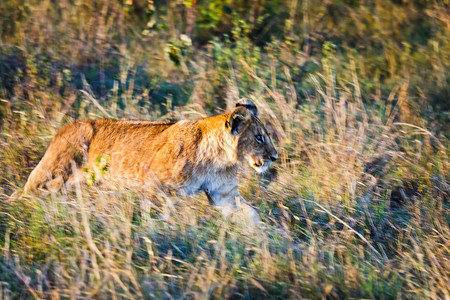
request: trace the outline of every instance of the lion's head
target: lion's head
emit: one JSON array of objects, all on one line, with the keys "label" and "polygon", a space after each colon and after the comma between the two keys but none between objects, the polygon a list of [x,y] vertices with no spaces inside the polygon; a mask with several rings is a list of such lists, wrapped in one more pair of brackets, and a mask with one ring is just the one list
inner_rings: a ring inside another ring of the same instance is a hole
[{"label": "lion's head", "polygon": [[246,99],[237,103],[235,108],[226,123],[227,128],[230,130],[232,136],[236,137],[238,139],[237,150],[238,159],[241,161],[246,161],[259,173],[266,171],[269,166],[276,160],[278,156],[266,129],[264,125],[258,117],[258,111],[256,105],[251,101]]}]

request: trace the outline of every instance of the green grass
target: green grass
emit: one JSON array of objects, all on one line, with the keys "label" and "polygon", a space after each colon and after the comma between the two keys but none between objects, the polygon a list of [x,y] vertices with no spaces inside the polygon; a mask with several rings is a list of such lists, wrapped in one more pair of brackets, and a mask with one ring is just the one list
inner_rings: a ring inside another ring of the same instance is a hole
[{"label": "green grass", "polygon": [[[0,10],[8,12],[0,21],[0,76],[0,298],[293,298],[446,299],[450,297],[448,276],[449,240],[449,174],[448,113],[446,109],[448,73],[448,24],[442,4],[400,4],[380,0],[372,7],[355,1],[322,3],[308,7],[309,2],[281,1],[278,5],[264,4],[261,22],[251,19],[239,2],[224,10],[199,2],[191,42],[178,34],[188,30],[188,3],[151,8],[138,1],[131,3],[95,0],[89,3],[61,1],[60,7],[48,1],[6,1],[0,4]],[[130,189],[109,190],[95,185],[76,185],[54,194],[22,197],[10,204],[7,200],[12,193],[21,191],[28,175],[37,164],[53,136],[62,125],[76,119],[119,117],[152,120],[193,119],[224,112],[243,96],[255,101],[280,156],[269,173],[259,176],[245,165],[239,175],[240,194],[259,209],[263,223],[252,229],[244,223],[230,223],[210,205],[204,195],[179,198],[164,194],[152,195]],[[266,27],[275,13],[284,20]],[[156,27],[146,28],[147,18],[156,20]],[[297,9],[297,14],[283,14],[285,7]],[[372,9],[377,10],[379,20],[373,19]],[[336,19],[332,12],[338,10],[342,18]],[[305,28],[309,28],[308,40],[304,40]],[[292,28],[286,20],[294,20]]]}]

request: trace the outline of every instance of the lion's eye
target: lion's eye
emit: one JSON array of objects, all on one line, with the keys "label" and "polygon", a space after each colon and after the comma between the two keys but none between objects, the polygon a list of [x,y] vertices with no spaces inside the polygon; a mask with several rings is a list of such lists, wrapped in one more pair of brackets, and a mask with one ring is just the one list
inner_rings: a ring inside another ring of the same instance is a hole
[{"label": "lion's eye", "polygon": [[258,143],[260,143],[260,144],[264,142],[264,137],[260,135],[258,135],[255,137]]}]

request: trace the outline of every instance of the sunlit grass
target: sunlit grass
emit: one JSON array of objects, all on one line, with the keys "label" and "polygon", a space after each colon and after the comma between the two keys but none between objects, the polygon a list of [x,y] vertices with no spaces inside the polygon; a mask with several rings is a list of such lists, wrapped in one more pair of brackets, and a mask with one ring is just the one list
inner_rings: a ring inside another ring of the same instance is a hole
[{"label": "sunlit grass", "polygon": [[[359,95],[357,82],[336,89],[337,82],[320,83],[314,76],[317,94],[311,96],[304,105],[297,107],[291,95],[284,93],[283,86],[263,87],[270,92],[268,98],[262,98],[257,89],[248,96],[258,104],[263,119],[275,137],[280,159],[274,166],[276,173],[260,178],[244,165],[240,179],[240,192],[260,210],[263,222],[252,230],[245,224],[231,223],[210,206],[203,195],[185,198],[175,198],[162,194],[156,196],[126,189],[110,190],[94,186],[77,185],[61,192],[42,197],[24,196],[12,204],[2,203],[2,271],[3,290],[7,297],[21,294],[24,288],[34,297],[150,297],[255,297],[277,296],[314,298],[327,295],[333,297],[443,297],[448,296],[446,275],[448,230],[445,214],[448,199],[447,172],[447,150],[443,143],[424,129],[382,118],[377,111],[367,110]],[[26,176],[19,158],[27,153],[37,162],[51,135],[59,125],[53,121],[36,118],[31,114],[26,125],[18,121],[12,124],[15,128],[3,133],[2,168],[10,168],[4,179],[6,191],[20,190]],[[193,117],[203,114],[193,102],[189,107]],[[92,110],[102,114],[97,104],[90,103]],[[264,81],[250,70],[250,74],[258,81]],[[43,123],[52,124],[44,129]]]},{"label": "sunlit grass", "polygon": [[[442,44],[428,45],[436,51],[421,59],[406,51],[393,49],[386,68],[393,72],[383,84],[368,75],[373,65],[367,63],[380,58],[336,53],[331,43],[325,43],[313,56],[296,48],[294,41],[277,41],[258,48],[246,35],[244,22],[232,31],[234,41],[216,39],[204,47],[183,44],[169,33],[171,28],[144,37],[119,2],[97,1],[102,10],[98,12],[89,5],[63,3],[65,20],[56,21],[58,7],[44,1],[40,6],[33,2],[27,18],[17,19],[15,33],[0,40],[1,56],[10,58],[19,53],[25,55],[24,64],[2,77],[0,95],[0,293],[2,299],[29,298],[281,298],[373,298],[377,299],[418,298],[445,299],[450,298],[448,273],[449,265],[449,153],[445,117],[428,112],[428,96],[436,92],[419,87],[420,76],[397,66],[402,62],[411,62],[411,71],[433,60],[437,85],[443,85],[446,62],[440,53]],[[20,194],[27,177],[44,153],[52,137],[62,125],[76,119],[113,117],[153,120],[195,119],[227,111],[243,96],[255,102],[277,149],[279,159],[268,173],[260,176],[245,165],[239,174],[239,188],[242,195],[258,209],[262,222],[255,227],[223,218],[203,195],[177,197],[161,193],[151,194],[125,187],[111,188],[100,185],[76,184],[53,194],[25,195],[9,202],[11,193]],[[178,51],[179,67],[166,51],[169,44]],[[364,31],[363,23],[356,22],[360,32]],[[440,10],[436,7],[428,15]]]}]

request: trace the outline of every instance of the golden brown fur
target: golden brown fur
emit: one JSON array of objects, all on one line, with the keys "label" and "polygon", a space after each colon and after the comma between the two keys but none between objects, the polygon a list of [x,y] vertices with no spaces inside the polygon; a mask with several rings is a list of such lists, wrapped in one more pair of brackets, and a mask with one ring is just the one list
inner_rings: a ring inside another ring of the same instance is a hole
[{"label": "golden brown fur", "polygon": [[[40,188],[57,189],[63,184],[71,181],[81,174],[85,177],[93,176],[96,180],[105,177],[121,182],[125,180],[146,187],[152,186],[156,184],[178,193],[189,194],[204,190],[211,202],[228,214],[241,202],[246,203],[239,193],[237,186],[237,171],[239,162],[248,161],[257,171],[262,172],[278,157],[264,126],[258,118],[257,108],[251,101],[247,100],[237,104],[235,109],[231,112],[216,116],[193,121],[186,120],[172,123],[102,119],[98,120],[77,121],[62,127],[53,139],[43,158],[30,175],[25,187],[25,192]],[[253,219],[257,219],[257,214],[245,205],[243,209],[249,211]],[[73,161],[79,171],[73,172]],[[99,158],[104,158],[103,163],[99,163]]]}]

